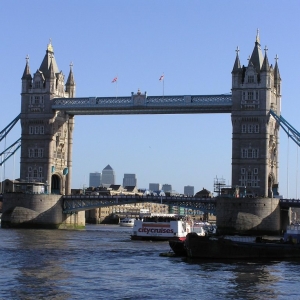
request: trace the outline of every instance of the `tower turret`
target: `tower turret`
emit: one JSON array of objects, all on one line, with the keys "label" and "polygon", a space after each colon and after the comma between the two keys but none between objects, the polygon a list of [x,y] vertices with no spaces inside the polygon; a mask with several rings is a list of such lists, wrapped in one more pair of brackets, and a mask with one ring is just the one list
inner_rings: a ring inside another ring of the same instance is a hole
[{"label": "tower turret", "polygon": [[71,98],[75,97],[75,92],[76,86],[73,73],[73,63],[71,63],[70,66],[70,70],[68,78],[66,84],[66,93],[67,93],[69,98]]},{"label": "tower turret", "polygon": [[31,87],[32,85],[32,77],[30,72],[29,61],[29,57],[27,54],[26,59],[26,63],[22,78],[22,93],[27,93]]}]

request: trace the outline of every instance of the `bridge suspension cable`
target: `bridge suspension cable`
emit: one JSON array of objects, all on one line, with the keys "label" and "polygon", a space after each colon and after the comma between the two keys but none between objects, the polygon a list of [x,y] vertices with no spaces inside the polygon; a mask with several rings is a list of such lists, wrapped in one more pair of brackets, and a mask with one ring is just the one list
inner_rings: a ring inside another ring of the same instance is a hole
[{"label": "bridge suspension cable", "polygon": [[21,114],[19,114],[16,118],[5,127],[0,133],[0,141],[4,140],[2,139],[5,138],[10,131],[15,125],[18,121],[19,121],[20,117]]},{"label": "bridge suspension cable", "polygon": [[[298,146],[300,147],[300,133],[288,122],[281,116],[279,116],[272,110],[270,110],[270,113],[275,119],[281,127],[286,133],[288,137],[287,162],[287,196],[288,198],[289,188],[289,172],[288,168],[289,164],[289,138],[291,138],[296,144]],[[298,173],[298,147],[297,148],[297,162],[296,181],[296,196],[297,198],[297,193]]]},{"label": "bridge suspension cable", "polygon": [[[17,150],[21,147],[21,138],[20,138],[16,141],[2,152],[0,154],[1,159],[0,164],[1,167],[5,162],[5,161],[9,159],[12,155],[14,155]],[[2,157],[4,154],[4,158],[2,161]]]},{"label": "bridge suspension cable", "polygon": [[281,127],[292,140],[300,147],[300,133],[288,122],[281,116],[279,116],[272,110],[270,110],[270,113],[275,119]]}]

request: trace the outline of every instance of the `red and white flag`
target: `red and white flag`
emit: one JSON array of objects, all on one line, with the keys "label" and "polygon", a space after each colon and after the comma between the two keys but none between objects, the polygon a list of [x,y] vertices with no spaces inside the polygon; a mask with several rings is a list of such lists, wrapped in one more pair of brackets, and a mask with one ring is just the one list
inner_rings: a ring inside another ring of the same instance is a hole
[{"label": "red and white flag", "polygon": [[161,75],[159,79],[160,81],[164,80],[164,75]]},{"label": "red and white flag", "polygon": [[118,81],[118,77],[115,77],[112,81],[112,83],[117,82]]}]

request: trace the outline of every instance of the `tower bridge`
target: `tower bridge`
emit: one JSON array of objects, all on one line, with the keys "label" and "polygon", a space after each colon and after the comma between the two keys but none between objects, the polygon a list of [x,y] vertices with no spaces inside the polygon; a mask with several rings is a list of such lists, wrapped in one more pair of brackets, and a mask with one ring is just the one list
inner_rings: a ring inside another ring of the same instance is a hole
[{"label": "tower bridge", "polygon": [[[238,48],[231,72],[232,80],[231,94],[203,95],[150,96],[140,91],[124,97],[89,97],[75,98],[76,87],[72,64],[66,82],[64,73],[59,70],[55,59],[53,45],[49,42],[43,61],[35,73],[30,73],[29,58],[27,58],[22,78],[21,107],[21,139],[20,180],[25,181],[36,181],[46,183],[52,196],[43,197],[39,195],[25,196],[4,195],[4,211],[1,223],[10,225],[17,220],[20,224],[25,220],[40,224],[49,223],[57,225],[84,224],[84,215],[80,213],[67,215],[62,213],[62,207],[70,201],[60,195],[71,195],[73,136],[75,115],[111,115],[134,114],[177,114],[230,113],[232,126],[232,171],[231,186],[245,186],[247,193],[253,195],[252,199],[218,198],[216,207],[218,227],[227,230],[278,232],[281,226],[278,174],[279,166],[278,156],[279,140],[279,128],[286,124],[281,117],[281,80],[277,56],[274,65],[269,63],[267,48],[262,51],[258,32],[252,53],[246,65],[241,65]],[[47,211],[48,217],[41,217]]]}]

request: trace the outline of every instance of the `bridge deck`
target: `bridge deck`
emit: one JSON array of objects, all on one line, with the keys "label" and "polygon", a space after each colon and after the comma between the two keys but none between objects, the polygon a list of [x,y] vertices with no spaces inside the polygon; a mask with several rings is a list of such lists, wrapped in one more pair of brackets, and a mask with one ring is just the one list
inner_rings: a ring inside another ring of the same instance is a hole
[{"label": "bridge deck", "polygon": [[63,213],[72,213],[80,211],[103,207],[119,205],[141,203],[149,202],[154,203],[158,203],[167,205],[178,206],[195,210],[199,210],[205,212],[209,212],[214,213],[216,204],[215,198],[205,198],[183,197],[173,197],[141,196],[107,196],[97,195],[93,196],[79,195],[68,195],[63,197],[64,201],[63,208]]}]

